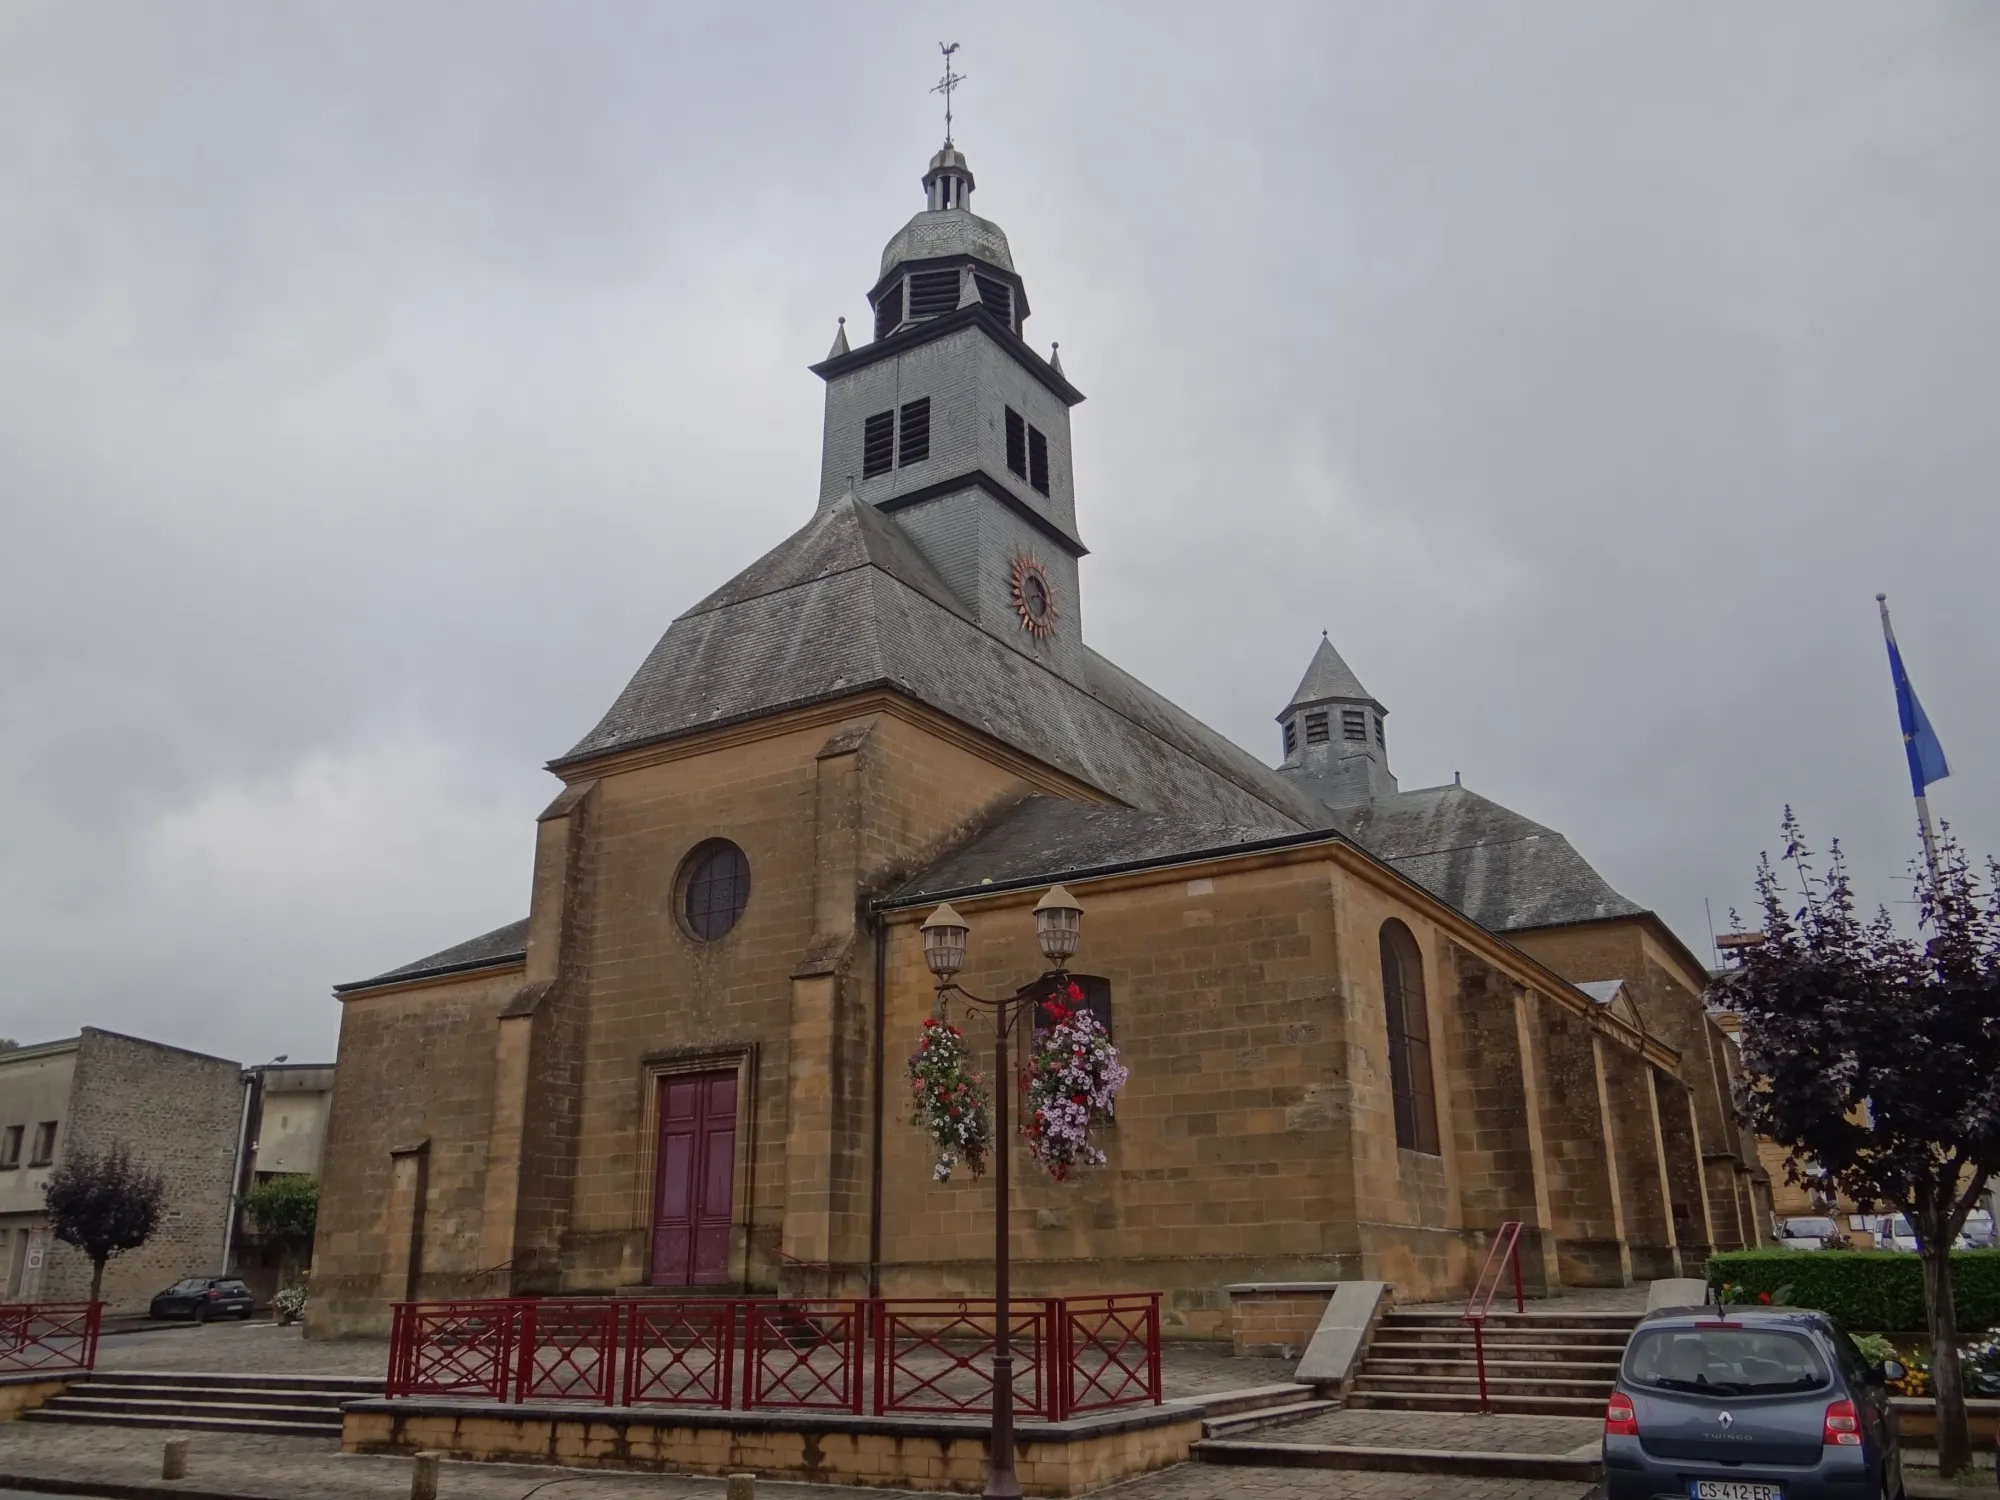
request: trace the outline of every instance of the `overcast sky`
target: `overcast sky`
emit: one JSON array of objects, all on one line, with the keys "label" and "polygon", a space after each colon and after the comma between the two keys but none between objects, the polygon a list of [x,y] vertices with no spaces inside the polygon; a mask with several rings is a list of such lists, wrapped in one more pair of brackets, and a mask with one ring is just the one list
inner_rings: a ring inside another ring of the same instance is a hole
[{"label": "overcast sky", "polygon": [[2000,531],[2000,6],[1782,3],[743,5],[0,1],[0,1034],[42,1040],[94,1023],[252,1061],[329,1057],[339,1017],[328,990],[523,915],[535,816],[559,785],[540,767],[590,728],[672,617],[804,522],[815,503],[823,357],[840,314],[860,323],[882,243],[922,204],[918,179],[939,138],[936,42],[963,42],[958,140],[1030,286],[1033,342],[1056,341],[1087,401],[1074,418],[1086,633],[1100,650],[1262,756],[1323,627],[1390,712],[1391,759],[1405,787],[1464,782],[1567,834],[1616,884],[1706,951],[1705,898],[1721,924],[1791,801],[1816,835],[1844,837],[1870,899],[1903,896],[1914,823],[1873,595],[1887,589],[1911,672],[1956,769],[1932,800],[1979,851],[2000,851],[1992,582]]}]

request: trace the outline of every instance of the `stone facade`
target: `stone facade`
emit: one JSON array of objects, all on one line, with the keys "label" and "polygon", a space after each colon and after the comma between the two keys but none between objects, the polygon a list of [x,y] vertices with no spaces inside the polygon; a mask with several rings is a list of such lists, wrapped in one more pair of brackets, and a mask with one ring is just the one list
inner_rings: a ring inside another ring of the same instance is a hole
[{"label": "stone facade", "polygon": [[[186,1275],[220,1273],[244,1104],[244,1087],[238,1063],[86,1027],[77,1045],[68,1111],[59,1140],[58,1160],[76,1151],[100,1153],[121,1145],[129,1149],[135,1162],[165,1179],[165,1210],[159,1227],[147,1244],[108,1261],[101,1295],[110,1313],[142,1311],[153,1294]],[[74,1247],[51,1242],[34,1300],[82,1300],[89,1292],[92,1266]]]},{"label": "stone facade", "polygon": [[[1728,1109],[1734,1048],[1701,1009],[1706,977],[1659,920],[1617,894],[1558,835],[1457,787],[1398,793],[1377,701],[1326,642],[1281,720],[1298,731],[1284,766],[1267,767],[1097,656],[1083,640],[1069,415],[1083,396],[1009,324],[969,301],[895,324],[871,345],[830,355],[819,506],[803,528],[675,622],[597,727],[552,766],[565,788],[539,820],[528,921],[374,979],[340,986],[343,1015],[309,1327],[317,1335],[383,1330],[398,1298],[633,1291],[697,1272],[664,1272],[661,1204],[691,1190],[681,1151],[699,1152],[704,1222],[700,1284],[805,1294],[981,1294],[991,1285],[993,1188],[963,1175],[936,1184],[927,1142],[905,1121],[904,1059],[936,1004],[918,924],[945,893],[971,926],[968,989],[1009,994],[1042,970],[1029,908],[1059,878],[1088,908],[1076,970],[1109,987],[1114,1038],[1132,1074],[1103,1142],[1108,1163],[1060,1186],[1022,1170],[1009,1232],[1023,1295],[1158,1287],[1172,1336],[1226,1337],[1230,1284],[1379,1279],[1407,1298],[1455,1294],[1475,1275],[1502,1224],[1523,1222],[1525,1270],[1537,1287],[1615,1284],[1696,1269],[1712,1246],[1755,1242],[1757,1166]],[[695,932],[688,885],[696,857],[722,839],[742,853],[750,892],[726,931]],[[910,276],[1006,254],[996,228],[965,214],[918,220],[890,245],[930,245]],[[867,419],[929,396],[928,456],[854,481]],[[668,1134],[659,1103],[698,1088],[735,1101],[722,1134]],[[1048,494],[1013,471],[1007,412],[1023,413],[1045,441]],[[1015,562],[1035,554],[1052,611],[1029,619],[1011,592]]]}]

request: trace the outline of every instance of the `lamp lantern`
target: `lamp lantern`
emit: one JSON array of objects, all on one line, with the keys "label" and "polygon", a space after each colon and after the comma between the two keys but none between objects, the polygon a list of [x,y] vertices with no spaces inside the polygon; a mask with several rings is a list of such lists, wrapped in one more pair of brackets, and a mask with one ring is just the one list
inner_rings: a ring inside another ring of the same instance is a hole
[{"label": "lamp lantern", "polygon": [[922,927],[925,959],[932,973],[941,981],[950,980],[964,965],[969,930],[967,924],[947,902],[938,906],[928,917]]},{"label": "lamp lantern", "polygon": [[1045,957],[1059,968],[1076,952],[1080,939],[1081,906],[1062,885],[1055,885],[1048,890],[1034,909],[1037,938]]}]

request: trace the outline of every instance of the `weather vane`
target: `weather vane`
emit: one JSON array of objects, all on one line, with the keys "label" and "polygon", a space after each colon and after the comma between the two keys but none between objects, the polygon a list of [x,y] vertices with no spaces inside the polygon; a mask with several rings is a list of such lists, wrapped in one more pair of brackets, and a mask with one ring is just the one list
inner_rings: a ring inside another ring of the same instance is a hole
[{"label": "weather vane", "polygon": [[930,92],[943,94],[945,101],[945,114],[946,132],[944,144],[947,149],[953,146],[952,123],[952,95],[956,86],[966,81],[965,75],[959,75],[954,72],[951,61],[952,57],[959,49],[959,43],[941,44],[940,49],[946,63],[945,71],[939,82]]}]

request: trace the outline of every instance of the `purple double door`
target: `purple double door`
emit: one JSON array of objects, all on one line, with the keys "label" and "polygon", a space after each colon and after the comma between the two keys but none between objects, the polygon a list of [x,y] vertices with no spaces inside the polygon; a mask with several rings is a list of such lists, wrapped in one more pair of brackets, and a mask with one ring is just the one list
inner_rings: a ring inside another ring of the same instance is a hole
[{"label": "purple double door", "polygon": [[721,1285],[729,1282],[738,1073],[734,1069],[666,1076],[659,1080],[657,1151],[650,1282],[655,1285]]}]

